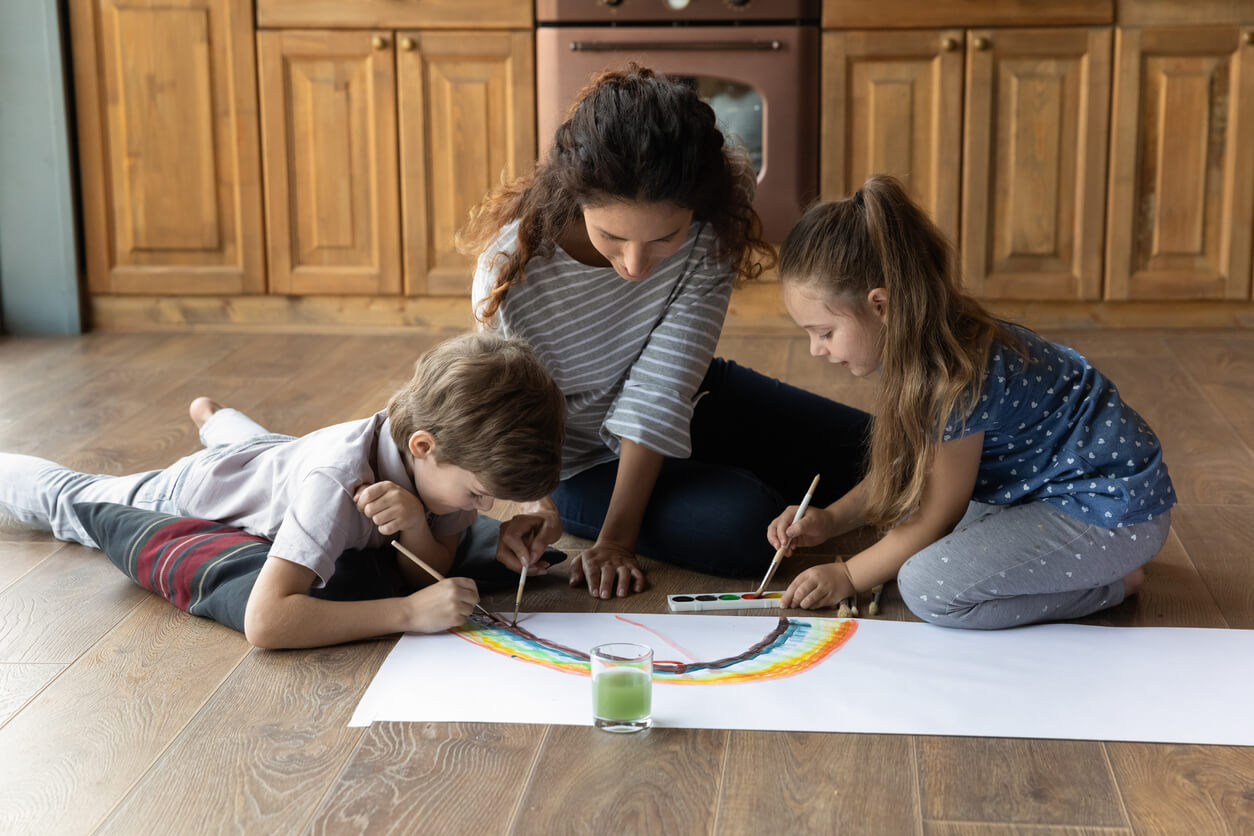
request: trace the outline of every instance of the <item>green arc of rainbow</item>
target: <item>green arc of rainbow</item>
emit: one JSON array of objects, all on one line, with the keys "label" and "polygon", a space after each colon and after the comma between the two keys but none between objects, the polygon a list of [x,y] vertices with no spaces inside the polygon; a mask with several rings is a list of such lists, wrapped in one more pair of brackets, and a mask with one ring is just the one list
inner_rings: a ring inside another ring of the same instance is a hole
[{"label": "green arc of rainbow", "polygon": [[[796,619],[780,617],[775,627],[760,640],[739,654],[715,660],[700,662],[654,661],[653,681],[677,684],[724,684],[784,678],[796,675],[816,666],[842,647],[857,630],[857,622],[853,620],[825,619]],[[537,636],[519,627],[509,628],[482,620],[473,620],[451,631],[457,637],[498,654],[572,675],[589,676],[589,654]]]}]

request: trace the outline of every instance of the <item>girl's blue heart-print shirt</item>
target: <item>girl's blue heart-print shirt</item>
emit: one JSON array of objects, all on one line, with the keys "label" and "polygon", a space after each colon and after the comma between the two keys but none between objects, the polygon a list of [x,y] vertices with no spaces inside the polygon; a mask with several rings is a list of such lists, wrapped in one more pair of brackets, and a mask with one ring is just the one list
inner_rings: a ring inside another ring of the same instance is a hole
[{"label": "girl's blue heart-print shirt", "polygon": [[1139,415],[1121,399],[1116,386],[1075,350],[1050,342],[1023,327],[1009,326],[1028,354],[1028,361],[999,341],[993,341],[978,401],[965,421],[947,421],[941,441],[984,431],[983,449],[973,499],[987,504],[1006,505],[1044,500],[1069,516],[1110,529],[1151,520],[1175,504],[1176,498],[1157,437]]}]

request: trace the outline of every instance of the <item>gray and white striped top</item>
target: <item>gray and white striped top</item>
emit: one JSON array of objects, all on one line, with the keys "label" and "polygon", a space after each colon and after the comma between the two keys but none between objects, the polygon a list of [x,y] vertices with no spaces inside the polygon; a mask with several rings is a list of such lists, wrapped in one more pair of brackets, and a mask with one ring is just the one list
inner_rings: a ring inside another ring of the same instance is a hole
[{"label": "gray and white striped top", "polygon": [[[693,222],[684,246],[641,282],[622,280],[612,268],[589,267],[556,247],[552,258],[532,258],[527,264],[525,281],[511,288],[491,325],[508,337],[519,337],[530,343],[565,395],[568,413],[562,479],[617,457],[623,437],[669,457],[684,458],[691,454],[690,425],[696,392],[709,366],[726,316],[734,270],[715,256],[715,234],[708,224]],[[480,257],[473,284],[473,304],[476,311],[494,286],[500,263],[495,256],[516,246],[518,223],[510,223]]]}]

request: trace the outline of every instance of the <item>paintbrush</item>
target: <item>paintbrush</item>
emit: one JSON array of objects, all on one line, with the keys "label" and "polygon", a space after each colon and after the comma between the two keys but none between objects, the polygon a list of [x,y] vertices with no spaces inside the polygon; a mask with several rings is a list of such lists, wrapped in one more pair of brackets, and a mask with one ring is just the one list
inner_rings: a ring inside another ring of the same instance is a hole
[{"label": "paintbrush", "polygon": [[[405,547],[397,540],[393,539],[391,542],[393,546],[419,566],[422,569],[438,581],[445,581],[445,576],[425,562],[410,550]],[[503,624],[505,623],[503,619],[476,603],[474,606],[493,621]]]},{"label": "paintbrush", "polygon": [[[783,554],[792,541],[788,538],[776,551],[761,584],[756,591],[754,595],[760,595],[770,581],[782,560]],[[794,516],[792,523],[794,524],[800,520],[807,509],[819,482],[820,475],[816,474]]]}]

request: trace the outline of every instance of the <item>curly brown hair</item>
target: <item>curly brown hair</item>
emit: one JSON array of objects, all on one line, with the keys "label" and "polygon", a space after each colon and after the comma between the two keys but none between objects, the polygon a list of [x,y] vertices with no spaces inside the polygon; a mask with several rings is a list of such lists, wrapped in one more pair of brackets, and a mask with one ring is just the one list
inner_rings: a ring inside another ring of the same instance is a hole
[{"label": "curly brown hair", "polygon": [[644,204],[669,202],[692,211],[694,221],[710,223],[717,236],[719,258],[734,268],[738,277],[755,278],[776,261],[773,247],[762,239],[761,222],[751,203],[756,180],[749,159],[738,146],[727,144],[716,124],[714,110],[699,98],[691,86],[631,62],[623,69],[609,70],[595,76],[576,98],[546,158],[531,172],[496,188],[471,213],[469,222],[456,236],[460,251],[477,256],[492,243],[506,224],[519,219],[518,244],[512,253],[496,253],[505,262],[493,290],[476,314],[481,322],[490,322],[510,288],[524,279],[526,263],[534,256],[550,256],[568,228],[581,219],[583,207],[599,207],[618,200]]}]

